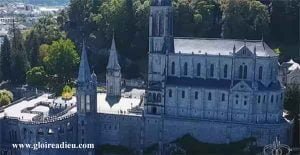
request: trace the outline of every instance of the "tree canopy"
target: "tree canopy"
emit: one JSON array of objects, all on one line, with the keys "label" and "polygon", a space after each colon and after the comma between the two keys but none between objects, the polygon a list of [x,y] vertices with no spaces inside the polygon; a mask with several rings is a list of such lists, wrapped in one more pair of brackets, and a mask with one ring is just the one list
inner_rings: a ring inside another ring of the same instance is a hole
[{"label": "tree canopy", "polygon": [[61,81],[65,83],[70,81],[77,69],[79,62],[79,56],[76,50],[76,48],[73,42],[69,39],[60,39],[57,41],[55,41],[48,47],[47,56],[44,57],[43,61],[49,74],[56,75],[58,76]]}]

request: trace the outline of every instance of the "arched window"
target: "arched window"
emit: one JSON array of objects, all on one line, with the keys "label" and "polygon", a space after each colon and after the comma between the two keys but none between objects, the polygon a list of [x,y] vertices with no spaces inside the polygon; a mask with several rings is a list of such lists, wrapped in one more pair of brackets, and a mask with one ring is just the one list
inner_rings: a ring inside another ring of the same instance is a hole
[{"label": "arched window", "polygon": [[247,79],[247,66],[245,64],[244,68],[244,72],[243,79]]},{"label": "arched window", "polygon": [[148,100],[151,101],[152,101],[152,93],[148,93]]},{"label": "arched window", "polygon": [[239,70],[239,79],[242,79],[243,77],[243,67],[244,66],[240,65]]},{"label": "arched window", "polygon": [[222,93],[222,97],[221,100],[224,101],[225,101],[225,95],[226,94]]},{"label": "arched window", "polygon": [[172,97],[172,91],[173,90],[169,89],[169,97]]},{"label": "arched window", "polygon": [[210,67],[210,77],[214,77],[214,64],[211,64]]},{"label": "arched window", "polygon": [[184,75],[187,75],[188,70],[188,66],[187,63],[184,63]]},{"label": "arched window", "polygon": [[228,65],[226,64],[224,67],[224,78],[227,78],[228,69]]},{"label": "arched window", "polygon": [[156,101],[156,95],[157,94],[153,93],[153,101]]},{"label": "arched window", "polygon": [[159,20],[159,26],[160,24],[159,29],[160,33],[159,31],[160,36],[163,36],[164,32],[164,16],[165,15],[161,14]]},{"label": "arched window", "polygon": [[262,80],[263,71],[263,67],[261,65],[259,68],[259,80]]},{"label": "arched window", "polygon": [[208,100],[211,101],[212,99],[212,95],[210,91],[208,94]]},{"label": "arched window", "polygon": [[182,98],[185,98],[185,91],[182,91]]},{"label": "arched window", "polygon": [[161,102],[161,94],[157,94],[157,101],[160,102]]},{"label": "arched window", "polygon": [[172,62],[171,69],[171,74],[174,75],[175,73],[175,62]]},{"label": "arched window", "polygon": [[262,102],[261,101],[261,96],[259,94],[258,99],[258,103]]},{"label": "arched window", "polygon": [[197,76],[200,76],[201,74],[201,64],[199,62],[197,65]]},{"label": "arched window", "polygon": [[195,95],[195,99],[198,99],[198,92],[196,90]]},{"label": "arched window", "polygon": [[274,98],[272,94],[271,97],[271,103],[273,103]]}]

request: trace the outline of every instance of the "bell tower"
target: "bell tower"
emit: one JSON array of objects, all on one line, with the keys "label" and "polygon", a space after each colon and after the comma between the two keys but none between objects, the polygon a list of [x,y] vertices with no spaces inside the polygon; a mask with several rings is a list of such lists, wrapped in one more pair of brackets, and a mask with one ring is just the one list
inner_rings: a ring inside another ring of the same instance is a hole
[{"label": "bell tower", "polygon": [[148,88],[146,94],[146,101],[145,106],[147,114],[156,114],[158,115],[164,113],[164,95],[165,81],[167,74],[167,58],[168,53],[174,53],[173,24],[173,9],[171,4],[171,0],[151,0],[150,14],[149,19],[149,54],[148,77]]},{"label": "bell tower", "polygon": [[113,97],[117,98],[121,96],[121,68],[118,61],[118,57],[116,48],[114,36],[113,36],[109,59],[107,67],[106,78],[107,97]]},{"label": "bell tower", "polygon": [[78,134],[78,142],[79,144],[88,143],[94,143],[95,140],[94,137],[87,133],[93,132],[94,119],[93,119],[97,113],[97,77],[95,73],[91,74],[87,56],[86,49],[84,41],[82,47],[82,52],[79,70],[77,82],[76,81],[77,88],[76,92],[77,106],[77,112],[78,118],[77,116]]}]

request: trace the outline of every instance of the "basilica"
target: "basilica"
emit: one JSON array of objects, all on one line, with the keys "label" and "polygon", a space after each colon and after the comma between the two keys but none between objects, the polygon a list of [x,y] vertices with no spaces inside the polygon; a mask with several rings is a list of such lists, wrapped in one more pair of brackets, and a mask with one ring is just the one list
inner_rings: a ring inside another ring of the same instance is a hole
[{"label": "basilica", "polygon": [[97,75],[90,70],[85,43],[83,43],[81,59],[77,80],[76,97],[68,101],[63,101],[59,98],[54,98],[49,94],[38,94],[33,98],[22,100],[0,109],[0,154],[9,155],[54,155],[95,154],[95,150],[63,149],[46,150],[41,149],[33,151],[29,149],[14,149],[11,144],[59,143],[66,142],[72,144],[93,144],[97,147],[106,144],[124,146],[133,149],[142,154],[144,149],[157,144],[159,146],[158,153],[163,150],[164,145],[188,133],[201,142],[220,144],[234,142],[251,137],[255,138],[258,146],[263,146],[272,142],[276,137],[283,143],[289,144],[291,139],[291,124],[287,123],[283,116],[284,87],[278,79],[279,70],[278,63],[278,55],[262,40],[249,40],[173,37],[173,9],[171,5],[171,0],[152,0],[149,18],[149,51],[148,78],[146,89],[136,88],[127,88],[122,81],[121,68],[119,64],[117,46],[113,37],[106,74],[106,91],[97,91]]}]

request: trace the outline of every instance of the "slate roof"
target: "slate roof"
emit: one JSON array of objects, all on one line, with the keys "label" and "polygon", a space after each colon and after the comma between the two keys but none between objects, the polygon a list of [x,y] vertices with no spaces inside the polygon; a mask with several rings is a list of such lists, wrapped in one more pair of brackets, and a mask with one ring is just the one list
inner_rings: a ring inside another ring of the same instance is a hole
[{"label": "slate roof", "polygon": [[111,69],[120,70],[121,68],[118,61],[118,57],[116,48],[114,36],[113,36],[111,48],[110,53],[109,59],[107,67],[107,69]]},{"label": "slate roof", "polygon": [[220,80],[214,79],[208,79],[198,78],[180,77],[168,77],[167,80],[167,85],[182,86],[200,87],[215,89],[219,89],[217,88],[224,89],[229,89],[231,84],[231,80],[227,80],[221,79]]},{"label": "slate roof", "polygon": [[219,53],[222,55],[232,55],[233,53],[233,49],[234,45],[236,48],[236,52],[240,49],[246,44],[247,48],[253,53],[255,45],[256,47],[256,52],[257,56],[266,57],[271,56],[277,56],[277,55],[267,44],[260,40],[248,40],[226,39],[219,39],[195,38],[174,38],[174,43],[175,53],[192,54],[192,53],[197,54],[203,54],[207,53],[209,55],[219,55]]},{"label": "slate roof", "polygon": [[[216,79],[207,79],[199,78],[179,77],[168,77],[167,80],[167,85],[176,86],[195,87],[207,88],[212,89],[230,89],[231,87],[231,80],[221,79],[220,80]],[[273,91],[280,90],[282,87],[279,81],[275,82],[277,83],[272,83],[268,86],[264,86],[261,82],[258,82],[258,90],[263,91]],[[235,85],[241,81],[242,80],[234,80],[233,85]],[[250,81],[245,81],[246,85],[247,83],[250,88],[252,86]]]},{"label": "slate roof", "polygon": [[89,65],[86,51],[85,42],[83,42],[82,52],[81,59],[80,63],[78,76],[77,81],[80,82],[85,82],[90,81],[91,77],[90,69]]}]

